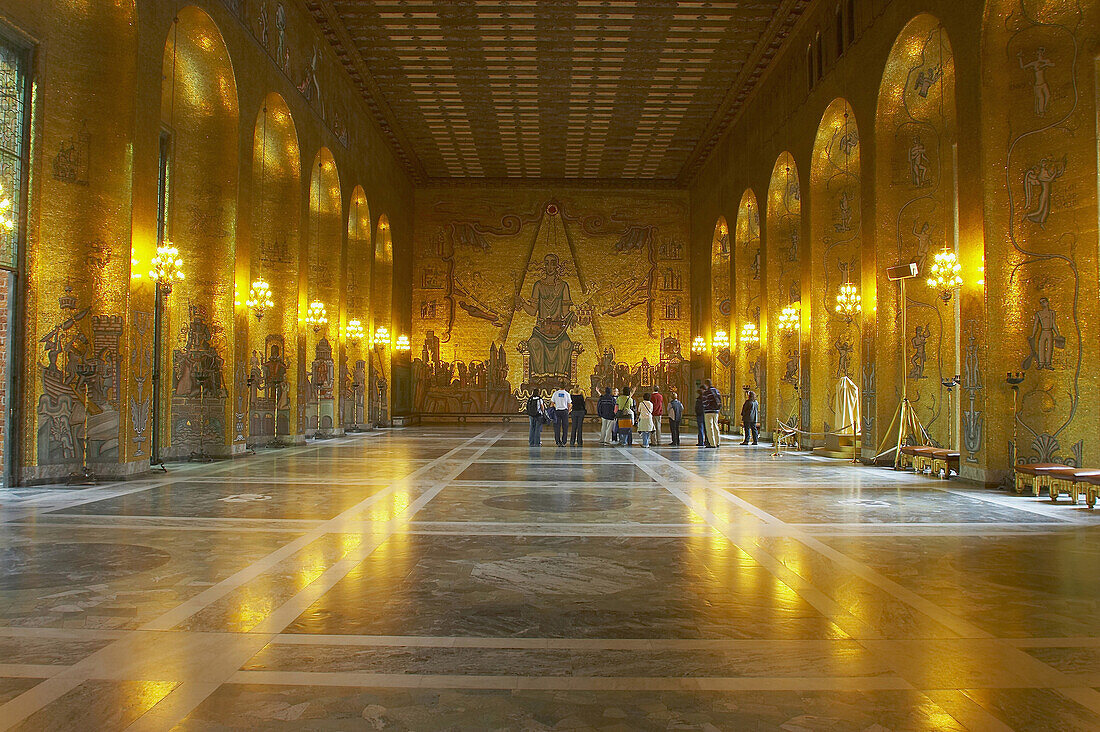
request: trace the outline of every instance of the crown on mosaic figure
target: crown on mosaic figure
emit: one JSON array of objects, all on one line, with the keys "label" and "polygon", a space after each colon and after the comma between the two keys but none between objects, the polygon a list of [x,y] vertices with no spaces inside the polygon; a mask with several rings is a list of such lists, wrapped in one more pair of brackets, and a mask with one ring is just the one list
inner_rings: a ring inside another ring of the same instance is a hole
[{"label": "crown on mosaic figure", "polygon": [[76,297],[73,293],[72,287],[69,285],[65,285],[64,294],[59,299],[59,304],[62,310],[76,310],[78,302]]}]

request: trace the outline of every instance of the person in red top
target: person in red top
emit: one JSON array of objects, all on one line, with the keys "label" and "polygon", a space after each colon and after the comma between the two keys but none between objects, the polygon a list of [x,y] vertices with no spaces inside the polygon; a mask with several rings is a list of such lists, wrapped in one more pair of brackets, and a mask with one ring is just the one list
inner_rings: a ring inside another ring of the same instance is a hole
[{"label": "person in red top", "polygon": [[653,407],[653,421],[654,427],[652,444],[656,446],[660,444],[661,428],[661,418],[663,414],[664,401],[663,396],[659,391],[659,387],[654,385],[651,396],[651,400]]}]

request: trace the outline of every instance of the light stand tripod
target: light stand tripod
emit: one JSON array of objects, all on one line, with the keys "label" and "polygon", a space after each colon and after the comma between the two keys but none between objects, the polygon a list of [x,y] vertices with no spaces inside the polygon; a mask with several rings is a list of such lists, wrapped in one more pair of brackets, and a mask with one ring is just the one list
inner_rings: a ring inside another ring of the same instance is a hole
[{"label": "light stand tripod", "polygon": [[96,365],[91,363],[81,363],[76,366],[76,370],[83,383],[84,399],[83,431],[82,442],[82,466],[81,471],[71,473],[67,482],[71,485],[94,485],[99,481],[90,468],[88,462],[88,421],[90,402],[89,396],[90,392],[90,381],[96,374]]},{"label": "light stand tripod", "polygon": [[941,385],[946,388],[948,396],[949,417],[948,426],[948,446],[951,451],[955,450],[954,426],[956,421],[955,414],[953,391],[954,387],[961,383],[961,375],[956,375],[949,379],[941,379]]},{"label": "light stand tripod", "polygon": [[272,449],[284,448],[290,446],[279,439],[278,430],[279,408],[280,404],[281,390],[284,386],[282,381],[276,381],[272,383],[273,401],[273,435],[272,440],[267,443],[265,447]]},{"label": "light stand tripod", "polygon": [[[907,309],[906,280],[917,277],[918,271],[916,263],[908,263],[886,269],[889,280],[899,282],[900,294],[900,360],[901,400],[879,446],[875,462],[892,452],[894,453],[894,470],[901,468],[901,449],[909,437],[921,440],[921,444],[929,444],[929,435],[921,423],[912,404],[907,395],[907,350],[905,346],[905,339],[907,335]],[[895,440],[892,435],[892,429],[896,423],[898,429]],[[887,443],[893,443],[892,447],[886,448]]]},{"label": "light stand tripod", "polygon": [[[251,412],[252,392],[252,388],[256,381],[251,372],[246,378],[246,405],[245,412],[248,430],[248,438],[252,437],[251,433],[252,417]],[[245,454],[255,455],[255,450],[253,446],[249,444],[246,439],[246,447]]]},{"label": "light stand tripod", "polygon": [[210,370],[204,367],[199,367],[194,369],[194,375],[199,384],[200,397],[198,423],[198,452],[192,452],[190,456],[190,461],[207,463],[213,461],[213,457],[206,453],[205,448],[205,416],[204,405],[205,385],[211,374]]}]

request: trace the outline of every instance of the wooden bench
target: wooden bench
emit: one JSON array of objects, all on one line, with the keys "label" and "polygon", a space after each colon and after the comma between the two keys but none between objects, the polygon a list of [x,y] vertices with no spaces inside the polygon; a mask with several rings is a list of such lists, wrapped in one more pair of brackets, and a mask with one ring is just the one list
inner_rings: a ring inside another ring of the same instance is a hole
[{"label": "wooden bench", "polygon": [[1100,494],[1100,470],[1092,469],[1077,469],[1074,474],[1073,479],[1075,486],[1075,502],[1079,495],[1082,488],[1084,488],[1087,506],[1091,509],[1095,506],[1098,494]]},{"label": "wooden bench", "polygon": [[960,463],[960,453],[944,449],[934,449],[931,454],[932,460],[931,467],[933,475],[939,476],[942,468],[942,476],[944,480],[948,479],[953,470],[955,475],[959,475]]},{"label": "wooden bench", "polygon": [[932,469],[933,465],[933,454],[936,449],[930,446],[916,445],[918,446],[904,446],[900,449],[901,457],[901,463],[903,467],[908,463],[916,472],[922,473],[927,469]]},{"label": "wooden bench", "polygon": [[1016,493],[1021,494],[1025,488],[1029,488],[1033,496],[1038,496],[1042,488],[1050,489],[1050,482],[1049,475],[1050,471],[1067,468],[1064,464],[1056,463],[1019,463],[1014,466],[1014,485]]},{"label": "wooden bench", "polygon": [[1069,495],[1072,503],[1076,505],[1083,494],[1090,509],[1095,505],[1097,492],[1100,488],[1100,470],[1079,468],[1068,466],[1049,469],[1044,473],[1051,501],[1056,502],[1059,495],[1065,493]]}]

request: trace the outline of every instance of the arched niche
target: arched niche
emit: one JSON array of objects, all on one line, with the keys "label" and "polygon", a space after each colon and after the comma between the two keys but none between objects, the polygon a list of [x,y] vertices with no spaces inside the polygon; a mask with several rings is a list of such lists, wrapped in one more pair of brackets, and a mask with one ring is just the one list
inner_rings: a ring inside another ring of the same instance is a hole
[{"label": "arched niche", "polygon": [[342,197],[338,170],[331,151],[323,146],[314,158],[309,179],[307,258],[307,281],[305,311],[307,318],[318,302],[323,306],[327,322],[321,324],[306,322],[305,331],[306,377],[300,381],[299,397],[308,399],[299,409],[305,418],[306,432],[320,431],[328,435],[337,425],[339,392],[336,367],[338,352],[342,289],[341,284],[344,264]]},{"label": "arched niche", "polygon": [[390,336],[390,341],[381,348],[372,348],[373,358],[370,363],[368,405],[372,422],[379,424],[388,424],[390,417],[392,374],[391,368],[392,342],[396,336],[392,310],[393,286],[393,248],[389,220],[383,213],[379,218],[374,239],[374,257],[370,304],[372,315],[372,325],[374,332],[384,327]]},{"label": "arched niche", "polygon": [[168,151],[167,202],[164,236],[178,248],[186,278],[175,284],[165,312],[166,361],[162,366],[171,377],[163,393],[170,426],[171,444],[163,453],[178,457],[201,449],[210,452],[223,451],[232,438],[234,383],[234,299],[235,245],[237,210],[239,113],[235,78],[229,54],[218,28],[206,13],[193,5],[181,9],[168,32],[164,50],[161,106],[162,146]]},{"label": "arched niche", "polygon": [[[792,155],[784,151],[777,160],[771,175],[767,197],[766,224],[767,251],[766,255],[768,318],[767,339],[765,345],[771,370],[767,401],[770,415],[790,425],[801,427],[802,421],[799,396],[803,367],[801,356],[801,321],[803,314],[801,291],[801,259],[802,207],[798,168]],[[798,320],[785,329],[780,327],[781,318],[788,307],[798,310]]]},{"label": "arched niche", "polygon": [[[1089,466],[1100,462],[1100,413],[1093,369],[1100,358],[1100,277],[1098,270],[1097,62],[1093,55],[1100,42],[1100,4],[1058,2],[1051,0],[989,0],[985,5],[982,46],[981,179],[984,184],[985,301],[991,305],[985,333],[964,333],[967,344],[963,370],[964,467],[974,444],[987,453],[974,459],[988,470],[985,480],[1011,479],[1011,465],[1020,462],[1056,462]],[[1011,391],[998,385],[1005,372],[1021,372],[1018,419],[1013,422]],[[966,376],[972,368],[965,359],[987,372],[983,383],[967,383]],[[973,390],[986,406],[970,407],[969,395]]]},{"label": "arched niche", "polygon": [[734,338],[731,333],[733,312],[732,307],[731,275],[732,253],[729,227],[724,217],[719,217],[713,232],[711,251],[711,291],[710,310],[711,314],[710,331],[710,377],[723,394],[728,394],[731,387],[731,378],[733,366],[731,343],[716,343],[716,337],[720,339],[723,333],[726,339]]},{"label": "arched niche", "polygon": [[858,387],[862,382],[861,335],[862,315],[848,317],[837,312],[837,295],[845,284],[861,289],[861,211],[860,138],[852,109],[846,100],[838,98],[829,105],[818,128],[812,155],[810,184],[811,276],[810,359],[809,400],[811,408],[811,428],[816,432],[827,432],[847,427],[850,435],[853,428],[850,422],[838,424],[837,386],[843,377],[849,377]]},{"label": "arched niche", "polygon": [[298,362],[294,357],[298,322],[298,278],[300,231],[301,162],[296,127],[286,102],[278,93],[267,94],[256,118],[253,135],[252,198],[252,220],[250,254],[250,283],[262,278],[270,287],[272,304],[260,320],[251,317],[249,331],[251,389],[249,411],[249,432],[253,439],[275,436],[275,423],[278,418],[278,435],[289,435],[297,403]]},{"label": "arched niche", "polygon": [[[763,285],[763,253],[761,247],[760,213],[757,197],[750,188],[744,192],[739,204],[735,233],[734,258],[734,310],[731,337],[736,346],[735,371],[730,389],[732,403],[731,410],[735,413],[743,398],[742,385],[755,392],[760,402],[761,422],[765,417],[765,360],[759,339],[764,309],[761,297]],[[746,324],[756,327],[756,342],[742,337]]]},{"label": "arched niche", "polygon": [[[347,427],[360,427],[366,424],[366,395],[368,380],[370,352],[371,292],[374,253],[370,210],[363,187],[357,185],[352,192],[348,208],[347,253],[345,328],[344,355],[341,365],[343,391],[342,396],[342,423]],[[361,328],[363,336],[356,338]]]},{"label": "arched niche", "polygon": [[[935,256],[945,251],[958,254],[957,222],[955,69],[951,46],[945,29],[935,17],[923,13],[908,23],[894,43],[880,86],[876,119],[876,235],[875,239],[876,289],[874,368],[876,393],[864,421],[878,441],[883,438],[904,392],[935,444],[957,446],[959,432],[943,381],[959,373],[959,298],[942,299],[941,290],[928,285]],[[887,279],[887,268],[902,263],[917,263],[920,276],[906,282],[906,318],[901,318],[900,285]],[[904,319],[906,332],[898,332]]]}]

